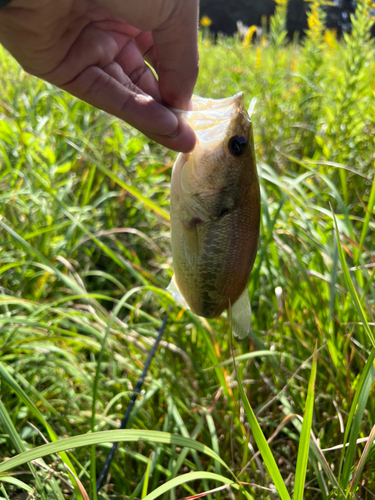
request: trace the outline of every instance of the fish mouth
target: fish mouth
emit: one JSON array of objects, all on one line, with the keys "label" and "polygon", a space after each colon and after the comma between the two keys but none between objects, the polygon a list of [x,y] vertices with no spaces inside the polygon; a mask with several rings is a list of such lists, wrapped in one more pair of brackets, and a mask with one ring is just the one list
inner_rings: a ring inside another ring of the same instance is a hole
[{"label": "fish mouth", "polygon": [[192,127],[196,134],[201,148],[207,148],[212,147],[224,139],[228,128],[235,115],[242,114],[251,122],[245,111],[244,104],[243,93],[240,92],[231,97],[217,100],[203,98],[193,95],[192,100],[193,109],[190,111],[185,111],[174,108],[170,108],[174,113],[178,114]]},{"label": "fish mouth", "polygon": [[193,109],[188,111],[170,107],[168,108],[175,113],[186,116],[197,112],[202,111],[208,113],[215,111],[219,112],[225,108],[225,110],[230,109],[236,103],[243,104],[243,92],[239,92],[233,96],[227,98],[219,99],[205,98],[195,95],[192,96],[192,105]]}]

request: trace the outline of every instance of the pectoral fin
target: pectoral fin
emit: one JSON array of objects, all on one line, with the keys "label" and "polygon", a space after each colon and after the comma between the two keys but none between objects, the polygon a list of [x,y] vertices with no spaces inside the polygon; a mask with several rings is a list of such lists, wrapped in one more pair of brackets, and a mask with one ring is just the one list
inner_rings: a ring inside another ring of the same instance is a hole
[{"label": "pectoral fin", "polygon": [[232,307],[232,329],[234,334],[237,338],[242,339],[248,336],[249,332],[251,328],[251,308],[248,290],[247,286],[244,291],[239,298]]},{"label": "pectoral fin", "polygon": [[197,225],[194,220],[188,227],[184,229],[184,235],[183,239],[184,251],[186,259],[190,267],[194,268],[197,264],[199,248],[198,232]]},{"label": "pectoral fin", "polygon": [[176,303],[182,307],[186,308],[190,308],[189,307],[185,299],[181,293],[173,275],[172,279],[170,283],[167,288],[167,292],[168,290],[172,295]]}]

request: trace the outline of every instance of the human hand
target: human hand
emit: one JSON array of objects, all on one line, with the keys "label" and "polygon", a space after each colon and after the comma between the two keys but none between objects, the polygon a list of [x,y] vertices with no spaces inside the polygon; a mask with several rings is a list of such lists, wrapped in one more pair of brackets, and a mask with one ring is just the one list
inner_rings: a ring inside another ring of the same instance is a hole
[{"label": "human hand", "polygon": [[[142,132],[153,140],[173,150],[187,152],[195,146],[195,135],[191,128],[178,116],[171,112],[166,105],[187,110],[198,73],[197,31],[198,21],[198,0],[59,0],[13,0],[0,11],[0,41],[18,61],[26,71],[57,86],[94,106],[122,119]],[[157,70],[158,82],[144,60],[145,59]]]}]

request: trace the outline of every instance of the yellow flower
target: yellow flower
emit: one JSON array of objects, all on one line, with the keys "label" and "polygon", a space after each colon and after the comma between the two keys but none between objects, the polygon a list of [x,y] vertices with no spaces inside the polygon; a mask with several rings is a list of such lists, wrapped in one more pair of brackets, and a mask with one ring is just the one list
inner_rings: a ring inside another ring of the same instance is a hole
[{"label": "yellow flower", "polygon": [[311,7],[311,10],[308,16],[308,26],[311,33],[313,35],[319,39],[321,35],[323,30],[323,25],[320,18],[319,6],[319,2],[314,2]]},{"label": "yellow flower", "polygon": [[248,47],[251,45],[253,36],[256,31],[257,31],[257,27],[258,26],[254,25],[250,27],[249,28],[244,38],[243,46]]},{"label": "yellow flower", "polygon": [[258,69],[261,65],[261,50],[259,46],[258,46],[256,50],[256,55],[255,68]]},{"label": "yellow flower", "polygon": [[265,35],[264,34],[261,38],[260,43],[262,47],[265,47],[267,44],[267,36]]},{"label": "yellow flower", "polygon": [[288,2],[288,0],[275,0],[275,2],[279,5],[284,7],[287,6]]},{"label": "yellow flower", "polygon": [[203,27],[207,27],[211,26],[212,22],[210,18],[207,16],[203,16],[200,21],[201,26]]},{"label": "yellow flower", "polygon": [[324,36],[324,40],[327,45],[331,48],[333,49],[337,48],[336,31],[337,30],[326,30]]}]

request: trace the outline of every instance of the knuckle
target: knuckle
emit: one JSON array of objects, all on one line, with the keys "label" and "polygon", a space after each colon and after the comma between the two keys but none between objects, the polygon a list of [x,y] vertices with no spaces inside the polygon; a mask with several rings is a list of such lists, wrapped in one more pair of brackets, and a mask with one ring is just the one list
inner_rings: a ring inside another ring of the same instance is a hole
[{"label": "knuckle", "polygon": [[89,102],[96,102],[100,97],[103,93],[108,85],[110,80],[110,76],[103,72],[94,68],[90,68],[86,71],[85,78],[86,81],[90,82],[87,86],[83,91],[83,99]]},{"label": "knuckle", "polygon": [[120,114],[124,116],[126,116],[129,112],[129,108],[131,108],[134,103],[135,97],[133,93],[134,92],[127,92],[124,96],[123,100],[120,107]]},{"label": "knuckle", "polygon": [[147,74],[150,70],[146,64],[143,65],[135,69],[129,76],[129,78],[134,85],[138,86],[139,83],[143,77],[143,76]]}]

